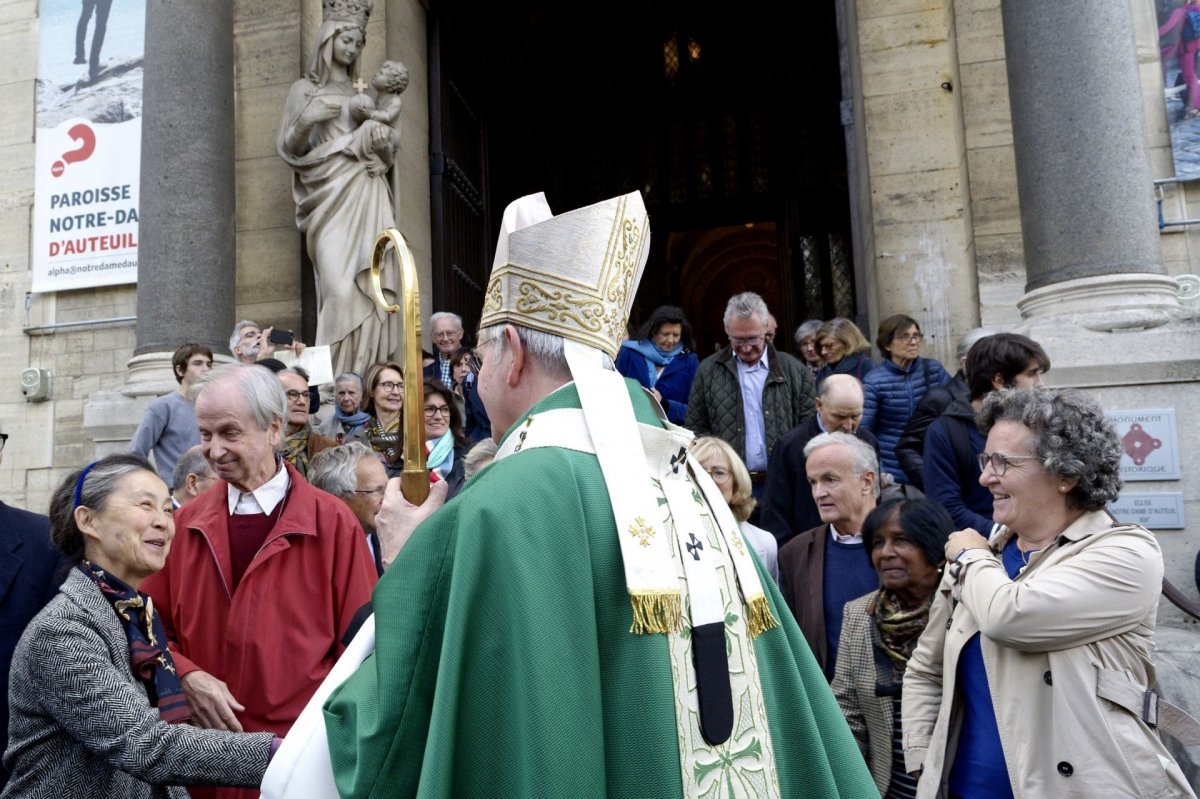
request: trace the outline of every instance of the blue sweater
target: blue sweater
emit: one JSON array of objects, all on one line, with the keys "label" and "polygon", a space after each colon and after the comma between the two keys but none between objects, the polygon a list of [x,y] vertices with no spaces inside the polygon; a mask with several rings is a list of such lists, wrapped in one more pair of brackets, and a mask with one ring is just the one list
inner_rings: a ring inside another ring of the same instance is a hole
[{"label": "blue sweater", "polygon": [[[926,496],[939,501],[948,512],[959,529],[970,527],[987,537],[992,526],[993,500],[991,492],[979,484],[980,471],[976,457],[985,448],[986,438],[978,429],[967,405],[968,414],[956,412],[957,406],[964,403],[957,403],[931,424],[926,434],[923,467]],[[959,425],[966,428],[970,444],[971,457],[968,469],[964,471],[955,454],[948,425]]]},{"label": "blue sweater", "polygon": [[652,387],[659,392],[663,399],[662,403],[670,421],[678,425],[683,425],[687,409],[688,400],[694,378],[699,365],[698,356],[692,352],[683,352],[673,358],[658,377],[657,382],[651,386],[645,357],[633,349],[622,347],[619,351],[615,364],[617,371],[625,377],[635,380],[648,389]]},{"label": "blue sweater", "polygon": [[907,368],[902,369],[888,358],[863,378],[864,408],[861,425],[875,435],[879,445],[881,468],[891,474],[897,483],[907,483],[907,478],[900,466],[895,449],[918,403],[930,388],[950,383],[951,377],[937,360],[917,357]]}]

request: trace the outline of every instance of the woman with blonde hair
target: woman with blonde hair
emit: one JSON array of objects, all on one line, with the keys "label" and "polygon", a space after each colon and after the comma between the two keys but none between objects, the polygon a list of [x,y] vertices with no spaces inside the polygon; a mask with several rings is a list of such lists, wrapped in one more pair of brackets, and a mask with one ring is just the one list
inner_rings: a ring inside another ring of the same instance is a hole
[{"label": "woman with blonde hair", "polygon": [[728,443],[717,437],[705,436],[693,440],[690,452],[714,481],[738,523],[740,530],[757,554],[764,568],[777,584],[779,580],[778,557],[778,545],[773,534],[751,524],[747,521],[757,502],[752,495],[752,484],[750,475],[743,462]]},{"label": "woman with blonde hair", "polygon": [[857,326],[851,320],[839,317],[825,322],[816,333],[816,341],[820,355],[825,363],[818,374],[817,383],[818,390],[822,381],[831,374],[850,374],[861,381],[876,365],[869,357],[870,344]]}]

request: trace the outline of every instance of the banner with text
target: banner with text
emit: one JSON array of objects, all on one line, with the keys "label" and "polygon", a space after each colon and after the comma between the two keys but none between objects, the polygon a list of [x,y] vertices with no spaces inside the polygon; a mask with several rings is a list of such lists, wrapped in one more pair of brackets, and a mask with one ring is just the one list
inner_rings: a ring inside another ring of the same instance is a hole
[{"label": "banner with text", "polygon": [[137,282],[138,264],[138,219],[145,0],[124,0],[114,6],[111,0],[40,0],[35,181],[32,246],[32,292],[45,292]]}]

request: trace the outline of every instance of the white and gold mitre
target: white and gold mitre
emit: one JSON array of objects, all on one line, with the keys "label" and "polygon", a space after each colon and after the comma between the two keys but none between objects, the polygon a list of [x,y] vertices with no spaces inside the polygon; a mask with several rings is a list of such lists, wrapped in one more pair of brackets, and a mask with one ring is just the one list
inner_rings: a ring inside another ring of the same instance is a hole
[{"label": "white and gold mitre", "polygon": [[629,311],[649,253],[649,219],[639,191],[552,217],[542,194],[517,199],[505,212],[505,223],[498,242],[496,258],[484,301],[480,328],[507,322],[550,333],[600,350],[615,359],[620,344],[626,337]]},{"label": "white and gold mitre", "polygon": [[365,30],[370,15],[373,9],[373,4],[368,0],[323,0],[322,6],[323,20],[327,22],[333,21],[354,23],[360,28]]}]

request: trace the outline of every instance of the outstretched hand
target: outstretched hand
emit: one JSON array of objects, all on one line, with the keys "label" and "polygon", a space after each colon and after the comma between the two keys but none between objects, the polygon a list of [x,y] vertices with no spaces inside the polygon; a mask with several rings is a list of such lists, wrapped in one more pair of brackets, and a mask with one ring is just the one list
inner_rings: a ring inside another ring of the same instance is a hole
[{"label": "outstretched hand", "polygon": [[379,540],[382,566],[386,570],[409,539],[417,526],[445,503],[449,486],[444,480],[431,484],[428,498],[419,506],[414,505],[404,497],[401,487],[401,479],[397,477],[389,480],[380,510],[376,517],[376,532]]}]

